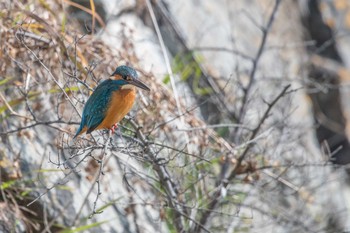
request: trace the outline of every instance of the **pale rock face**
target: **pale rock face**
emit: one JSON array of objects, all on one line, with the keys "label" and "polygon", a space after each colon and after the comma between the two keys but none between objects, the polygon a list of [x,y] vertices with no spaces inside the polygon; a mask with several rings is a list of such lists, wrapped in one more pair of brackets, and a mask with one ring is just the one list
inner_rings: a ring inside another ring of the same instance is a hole
[{"label": "pale rock face", "polygon": [[[296,91],[278,105],[279,112],[272,114],[262,130],[263,137],[255,142],[258,144],[254,157],[266,156],[267,159],[281,163],[293,161],[297,164],[319,164],[324,162],[313,138],[313,120],[310,113],[310,103],[302,89],[303,74],[301,71],[306,55],[301,37],[301,27],[298,22],[299,13],[292,1],[283,1],[278,12],[257,67],[250,103],[243,124],[254,127],[266,108],[266,103],[275,97],[285,85],[292,84],[292,89]],[[204,67],[217,77],[231,110],[235,108],[242,95],[238,87],[238,80],[247,86],[253,65],[249,58],[255,59],[261,42],[262,34],[257,25],[266,25],[274,1],[179,0],[167,2],[169,10],[185,37],[188,48],[197,50]],[[241,202],[231,207],[237,207],[237,213],[230,213],[215,220],[219,224],[227,226],[227,232],[235,232],[236,227],[242,224],[241,217],[246,220],[248,228],[251,232],[290,232],[290,225],[275,221],[262,213],[270,211],[275,213],[280,211],[291,219],[302,219],[305,226],[314,227],[316,219],[324,219],[332,212],[345,213],[339,218],[343,223],[345,229],[350,228],[344,209],[349,210],[349,189],[344,187],[343,172],[335,172],[327,166],[309,166],[296,170],[279,170],[275,173],[282,176],[285,172],[289,182],[276,182],[277,178],[268,173],[262,173],[263,178],[252,187],[241,184],[236,186],[248,196]],[[90,232],[136,232],[133,218],[127,212],[131,202],[129,198],[132,196],[138,218],[137,222],[142,228],[142,232],[168,232],[165,222],[161,220],[162,203],[158,203],[153,193],[147,191],[142,185],[138,185],[138,177],[134,177],[134,190],[130,191],[123,181],[126,167],[146,179],[153,174],[152,169],[143,167],[138,161],[123,153],[107,154],[109,172],[103,176],[103,192],[98,203],[113,206],[94,216],[95,222],[110,220]],[[136,14],[130,13],[117,18],[110,18],[106,27],[99,36],[117,53],[122,44],[121,32],[125,34],[133,45],[139,68],[154,75],[161,82],[168,72],[158,39],[153,30],[145,26]],[[70,180],[67,184],[64,176],[53,176],[44,181],[53,184],[61,180],[66,186],[59,191],[52,190],[49,195],[43,196],[44,201],[70,210],[71,215],[63,218],[62,222],[72,223],[77,212],[81,210],[88,217],[96,196],[96,189],[91,190],[92,184],[87,177],[92,176],[87,169],[83,169],[70,176]],[[10,136],[9,142],[12,146],[12,150],[26,159],[25,170],[29,173],[38,168],[37,164],[43,164],[46,169],[57,169],[55,165],[49,162],[49,155],[54,154],[52,146],[54,135],[49,129],[42,130],[40,125],[34,132],[31,139],[23,138],[19,140],[14,136]],[[164,118],[172,121],[169,125],[180,148],[190,140],[184,132],[190,127],[179,119],[173,120],[174,116],[163,111]],[[187,109],[193,107],[196,103],[187,85],[175,76],[176,88],[180,99]],[[122,9],[135,6],[136,1],[114,1],[104,0],[105,8],[110,16],[118,14]],[[156,203],[159,209],[137,203]],[[303,227],[293,226],[296,232],[305,232]],[[293,190],[287,185],[295,185],[304,189]],[[243,138],[238,140],[238,147],[245,142]],[[281,121],[289,127],[279,128]],[[261,208],[261,212],[255,210],[255,206]],[[135,88],[125,84],[124,88]],[[88,192],[93,193],[85,198]],[[334,207],[331,210],[323,207]],[[163,137],[165,142],[170,139]],[[68,193],[64,188],[71,189]],[[141,100],[143,94],[139,91]],[[326,224],[321,222],[321,228]],[[190,144],[190,148],[197,148]],[[267,217],[270,222],[266,224]],[[7,147],[1,142],[2,147]]]},{"label": "pale rock face", "polygon": [[[212,1],[208,0],[198,1],[166,1],[168,8],[184,36],[188,47],[197,51],[204,66],[212,74],[222,78],[217,82],[222,83],[223,91],[232,106],[241,98],[237,88],[237,80],[240,79],[243,84],[247,86],[251,74],[252,64],[248,57],[255,59],[262,39],[262,33],[258,26],[266,26],[274,1],[259,2],[251,1]],[[246,114],[244,123],[248,125],[256,124],[267,106],[261,100],[271,99],[278,94],[283,86],[291,84],[294,91],[303,88],[302,84],[304,78],[303,67],[308,56],[305,50],[298,6],[301,12],[305,9],[305,1],[299,1],[300,5],[291,1],[284,1],[281,5],[268,35],[264,50],[259,60],[255,75],[256,80],[252,88],[253,96]],[[283,133],[276,129],[267,127],[266,132],[270,133],[269,137],[260,141],[261,145],[275,149],[265,152],[270,159],[282,161],[291,160],[303,162],[316,163],[322,160],[317,144],[314,139],[313,120],[310,108],[310,102],[304,91],[300,90],[296,92],[280,104],[280,113],[276,113],[269,117],[271,121],[284,121],[288,126]],[[139,40],[135,40],[137,54],[141,54],[140,59],[142,66],[153,71],[160,76],[166,73],[163,58],[155,35],[149,32],[145,33],[135,33]],[[335,181],[327,187],[337,193],[338,197],[334,198],[324,193],[327,188],[319,188],[312,196],[323,204],[310,206],[301,214],[305,216],[321,216],[326,217],[329,213],[322,211],[322,205],[332,200],[334,207],[340,210],[342,202],[348,203],[345,198],[347,192],[345,188],[343,193],[336,191],[342,185],[342,181]],[[318,169],[311,169],[313,174],[318,174],[318,179],[304,178],[309,175],[307,171],[292,181],[298,183],[304,179],[308,180],[310,187],[323,183],[332,172],[328,168]],[[288,230],[272,223],[266,228],[275,232],[287,232]],[[296,211],[306,208],[298,202],[278,197],[283,202],[292,202]],[[263,216],[259,216],[259,213],[254,213],[254,225],[264,224]],[[281,204],[264,195],[263,199],[273,207],[277,208]],[[124,16],[124,21],[131,27],[139,25],[132,20],[132,16]],[[247,203],[256,203],[260,201],[259,193],[248,198]],[[150,39],[140,42],[141,35],[147,35],[143,38],[152,38],[153,43],[149,43]],[[180,98],[185,99],[188,88],[186,92],[180,91]],[[271,142],[279,141],[284,143],[282,148]],[[177,83],[177,88],[183,91],[183,84]],[[284,120],[286,111],[291,116]],[[251,211],[249,208],[245,210],[248,215]],[[194,103],[193,99],[185,103]],[[303,197],[309,200],[307,196],[303,193]],[[234,52],[226,52],[221,50],[228,50]],[[342,49],[342,54],[348,51]],[[300,171],[290,173],[295,175]],[[312,221],[305,224],[312,225]],[[344,43],[345,48],[349,43]],[[344,219],[343,215],[338,219]]]}]

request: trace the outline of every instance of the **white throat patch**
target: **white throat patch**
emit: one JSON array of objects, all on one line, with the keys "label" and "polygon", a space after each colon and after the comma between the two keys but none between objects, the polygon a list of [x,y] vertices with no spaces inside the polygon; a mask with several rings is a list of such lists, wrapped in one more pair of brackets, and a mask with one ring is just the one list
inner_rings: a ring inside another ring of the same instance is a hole
[{"label": "white throat patch", "polygon": [[135,86],[130,84],[125,84],[127,85],[122,85],[121,89],[135,89]]}]

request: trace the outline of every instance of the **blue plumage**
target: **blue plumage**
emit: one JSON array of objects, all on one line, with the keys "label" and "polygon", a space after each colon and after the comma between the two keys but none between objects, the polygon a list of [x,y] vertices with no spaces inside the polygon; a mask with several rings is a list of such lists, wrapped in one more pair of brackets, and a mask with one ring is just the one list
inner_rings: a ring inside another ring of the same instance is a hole
[{"label": "blue plumage", "polygon": [[128,76],[132,77],[136,79],[138,78],[138,76],[136,72],[133,68],[126,66],[121,66],[117,67],[113,74],[112,75],[112,76],[116,74],[121,76],[124,77]]},{"label": "blue plumage", "polygon": [[91,132],[102,122],[105,117],[112,95],[113,91],[117,90],[123,85],[128,83],[124,80],[113,80],[109,79],[104,81],[98,86],[96,88],[86,103],[83,111],[81,124],[77,132],[73,138],[79,135],[85,126],[87,127],[87,134]]},{"label": "blue plumage", "polygon": [[112,75],[114,79],[109,79],[98,85],[86,103],[83,111],[81,124],[77,132],[73,138],[84,132],[89,133],[96,129],[111,129],[113,132],[118,123],[130,110],[133,105],[135,99],[136,93],[134,86],[145,90],[150,91],[149,87],[139,80],[136,72],[133,68],[126,66],[118,66]]}]

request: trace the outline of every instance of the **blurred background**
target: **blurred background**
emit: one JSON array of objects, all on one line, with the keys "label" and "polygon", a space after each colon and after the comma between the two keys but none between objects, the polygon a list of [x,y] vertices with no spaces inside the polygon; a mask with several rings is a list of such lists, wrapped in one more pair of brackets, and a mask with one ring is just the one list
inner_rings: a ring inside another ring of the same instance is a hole
[{"label": "blurred background", "polygon": [[[350,178],[350,146],[349,142],[350,92],[350,43],[348,39],[350,24],[350,1],[344,0],[181,0],[177,1],[161,0],[84,0],[40,1],[0,0],[0,232],[128,232],[132,233],[161,232],[316,232],[334,233],[350,232]],[[80,122],[84,104],[98,83],[108,78],[118,65],[129,65],[136,69],[140,78],[152,89],[150,93],[138,91],[137,103],[111,138],[102,130],[73,139]]]}]

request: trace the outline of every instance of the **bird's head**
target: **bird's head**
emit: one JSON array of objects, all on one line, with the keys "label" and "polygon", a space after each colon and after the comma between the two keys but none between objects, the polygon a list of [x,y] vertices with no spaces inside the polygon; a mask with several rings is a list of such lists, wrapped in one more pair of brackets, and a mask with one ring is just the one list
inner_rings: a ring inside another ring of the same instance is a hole
[{"label": "bird's head", "polygon": [[135,70],[132,68],[128,66],[124,66],[124,65],[116,68],[116,69],[111,76],[113,76],[113,79],[118,80],[123,80],[122,89],[133,89],[134,87],[135,86],[145,90],[150,91],[150,88],[138,79],[138,76]]}]

